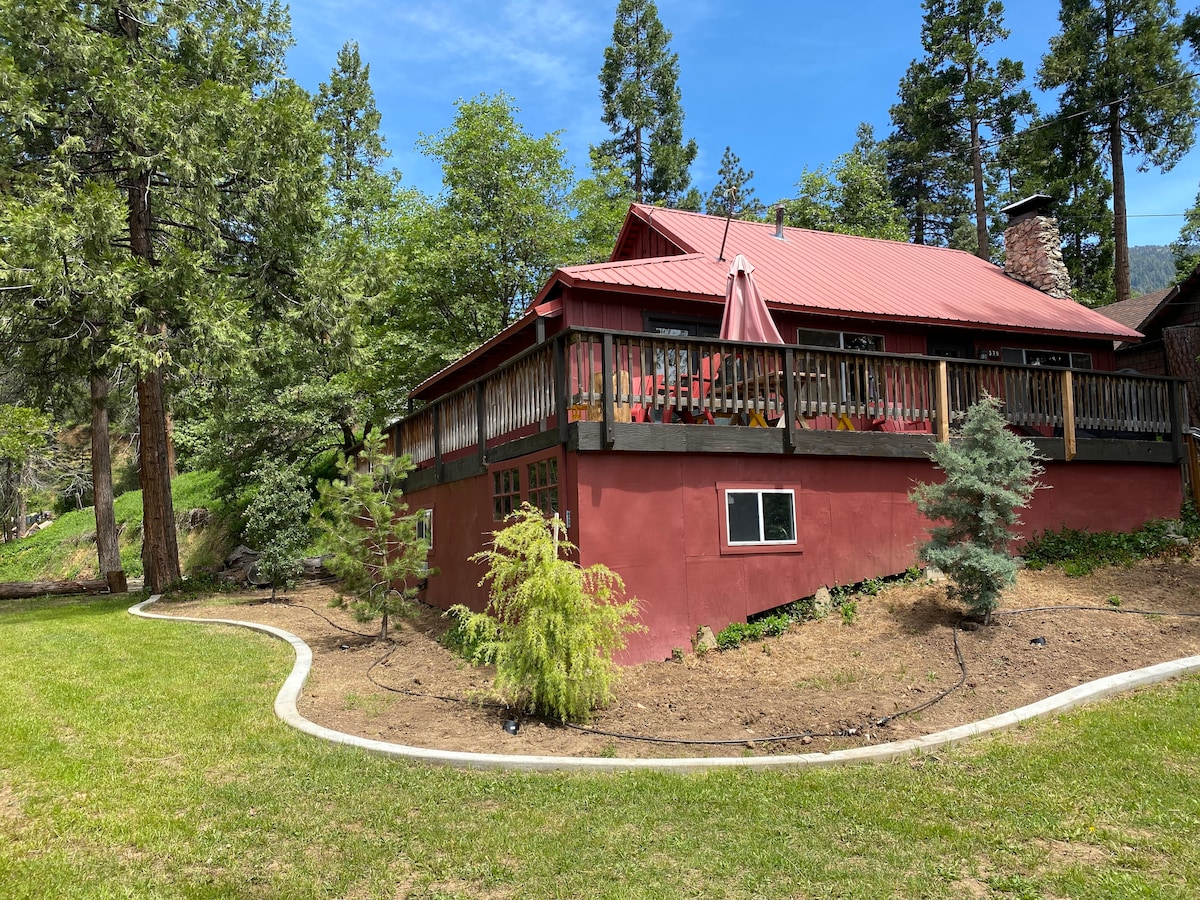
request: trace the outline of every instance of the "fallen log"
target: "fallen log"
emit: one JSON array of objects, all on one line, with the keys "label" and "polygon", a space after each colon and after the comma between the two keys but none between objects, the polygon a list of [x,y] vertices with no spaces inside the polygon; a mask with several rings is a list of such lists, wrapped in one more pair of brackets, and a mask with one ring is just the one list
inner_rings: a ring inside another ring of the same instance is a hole
[{"label": "fallen log", "polygon": [[109,579],[97,579],[13,583],[0,583],[0,599],[28,598],[54,594],[98,593],[109,590]]}]

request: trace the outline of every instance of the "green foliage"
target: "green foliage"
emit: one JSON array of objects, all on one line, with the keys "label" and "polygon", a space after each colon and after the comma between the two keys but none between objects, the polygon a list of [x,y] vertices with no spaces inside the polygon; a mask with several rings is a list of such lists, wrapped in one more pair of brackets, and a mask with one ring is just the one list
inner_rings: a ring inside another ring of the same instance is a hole
[{"label": "green foliage", "polygon": [[748,172],[740,166],[740,158],[727,146],[724,152],[718,172],[718,180],[705,202],[705,212],[710,215],[725,216],[732,214],[736,218],[750,220],[760,220],[765,216],[766,209],[763,203],[755,197],[753,188],[747,185],[754,175],[753,169]]},{"label": "green foliage", "polygon": [[387,640],[389,618],[407,610],[416,594],[418,582],[429,574],[425,564],[429,546],[416,535],[421,513],[409,514],[397,484],[413,468],[407,456],[397,459],[384,453],[384,437],[377,432],[367,436],[357,457],[338,459],[341,478],[321,485],[320,499],[314,510],[314,523],[321,532],[332,555],[325,565],[341,579],[341,590],[350,594],[350,607],[361,622],[381,618],[381,638]]},{"label": "green foliage", "polygon": [[457,604],[450,607],[443,615],[452,623],[441,639],[441,643],[453,652],[477,665],[491,665],[495,663],[495,653],[496,643],[500,636],[499,623],[495,618],[485,615],[477,615],[464,605]]},{"label": "green foliage", "polygon": [[[1194,203],[1187,211],[1185,222],[1181,229],[1178,237],[1169,247],[1175,270],[1167,284],[1185,279],[1200,265],[1200,193]],[[1131,280],[1131,292],[1142,293],[1158,289],[1145,287],[1147,283],[1153,283],[1144,274],[1140,285],[1140,291],[1133,288],[1133,279],[1134,249],[1142,251],[1139,268],[1144,272],[1148,268],[1145,251],[1150,248],[1130,248]],[[1162,283],[1159,288],[1168,286]]]},{"label": "green foliage", "polygon": [[691,181],[689,169],[699,150],[694,139],[683,140],[683,112],[678,84],[679,70],[678,55],[670,51],[671,34],[661,23],[654,0],[618,0],[611,44],[604,50],[604,62],[599,76],[604,123],[614,136],[600,145],[599,150],[622,165],[630,175],[630,189],[637,202],[657,203],[698,210],[701,200],[697,191],[688,189]]},{"label": "green foliage", "polygon": [[273,600],[280,585],[289,590],[302,570],[301,559],[304,551],[311,541],[311,535],[308,527],[312,498],[306,484],[295,467],[267,464],[254,473],[258,486],[245,511],[244,538],[261,554],[257,564],[261,574],[271,581]]},{"label": "green foliage", "polygon": [[989,619],[1003,590],[1015,582],[1016,565],[1008,551],[1008,545],[1016,536],[1010,527],[1019,523],[1019,510],[1028,506],[1043,468],[1036,462],[1033,445],[1007,430],[996,399],[987,397],[969,408],[962,430],[947,443],[936,444],[930,456],[945,476],[944,482],[919,484],[908,496],[925,517],[936,523],[930,530],[930,539],[918,550],[921,560],[944,571],[951,582],[950,594],[964,603],[971,612]]},{"label": "green foliage", "polygon": [[851,151],[839,157],[830,169],[805,170],[797,186],[798,197],[785,203],[786,224],[794,227],[902,241],[907,239],[908,233],[901,211],[891,197],[887,177],[887,160],[881,145],[875,142],[871,127],[865,123],[859,126],[857,143]]},{"label": "green foliage", "polygon": [[844,625],[853,625],[856,620],[858,610],[857,601],[851,600],[844,600],[839,606],[840,615]]},{"label": "green foliage", "polygon": [[1067,574],[1073,576],[1088,575],[1100,567],[1113,565],[1130,566],[1143,559],[1187,555],[1190,551],[1189,542],[1200,539],[1200,521],[1193,516],[1178,520],[1155,520],[1130,533],[1093,532],[1065,527],[1057,531],[1048,530],[1036,536],[1022,548],[1022,555],[1029,568],[1037,570],[1056,564]]},{"label": "green foliage", "polygon": [[490,582],[490,600],[486,613],[455,612],[467,646],[474,648],[473,660],[496,664],[496,689],[516,706],[563,721],[585,721],[594,709],[608,702],[616,672],[611,656],[624,647],[627,634],[643,629],[632,621],[637,611],[636,597],[621,601],[625,586],[620,577],[599,563],[585,569],[563,557],[577,550],[565,537],[565,524],[556,516],[548,518],[527,503],[507,518],[509,525],[494,533],[491,548],[474,555],[471,560],[489,565],[481,584]]},{"label": "green foliage", "polygon": [[1095,146],[1095,157],[1107,160],[1112,177],[1116,301],[1130,298],[1126,214],[1125,155],[1140,157],[1140,168],[1171,169],[1192,147],[1200,114],[1200,95],[1181,53],[1186,35],[1175,0],[1062,0],[1060,14],[1061,32],[1052,38],[1039,72],[1038,88],[1059,93],[1061,109],[1078,115],[1072,127],[1082,128]]},{"label": "green foliage", "polygon": [[756,641],[768,637],[777,637],[787,632],[793,620],[792,616],[785,612],[777,612],[752,619],[744,623],[734,622],[722,629],[716,636],[717,647],[722,651],[736,648],[746,641]]},{"label": "green foliage", "polygon": [[569,200],[574,212],[573,226],[575,247],[569,259],[563,261],[575,264],[587,264],[608,261],[633,198],[628,172],[615,160],[602,154],[595,146],[590,151],[591,177],[579,180],[571,192]]}]

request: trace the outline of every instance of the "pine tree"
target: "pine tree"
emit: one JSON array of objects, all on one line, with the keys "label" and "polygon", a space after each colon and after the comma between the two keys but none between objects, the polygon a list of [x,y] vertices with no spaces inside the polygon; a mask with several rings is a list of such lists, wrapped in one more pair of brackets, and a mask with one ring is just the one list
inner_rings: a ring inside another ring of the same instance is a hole
[{"label": "pine tree", "polygon": [[1060,13],[1061,33],[1053,37],[1039,73],[1039,88],[1060,91],[1063,107],[1076,111],[1096,146],[1097,155],[1109,161],[1112,185],[1115,299],[1121,301],[1131,298],[1130,282],[1125,161],[1127,153],[1141,157],[1140,169],[1170,170],[1193,145],[1200,116],[1200,98],[1195,80],[1179,55],[1186,36],[1174,0],[1062,0]]},{"label": "pine tree", "polygon": [[947,443],[936,443],[930,456],[945,476],[944,482],[919,484],[908,496],[924,516],[936,524],[930,529],[930,540],[918,550],[921,560],[942,570],[952,581],[951,595],[965,604],[971,612],[989,619],[1004,589],[1016,582],[1016,564],[1008,550],[1008,544],[1018,536],[1009,529],[1020,522],[1018,511],[1027,506],[1038,485],[1037,478],[1043,470],[1036,460],[1033,444],[1008,431],[996,399],[988,397],[970,407],[960,433]]},{"label": "pine tree", "polygon": [[739,157],[727,146],[724,152],[718,172],[718,181],[710,193],[705,204],[705,212],[710,215],[729,216],[747,220],[761,220],[765,213],[765,206],[755,195],[754,189],[747,185],[754,175],[753,169],[748,172],[741,167]]},{"label": "pine tree", "polygon": [[[1013,133],[1016,115],[1033,110],[1029,92],[1017,88],[1024,78],[1023,64],[1004,57],[992,64],[985,54],[995,44],[1007,38],[1009,33],[1002,25],[1003,5],[999,0],[923,0],[922,44],[926,57],[910,70],[902,89],[910,92],[905,104],[914,108],[906,124],[914,140],[929,146],[930,139],[947,142],[954,156],[964,151],[969,164],[969,194],[972,199],[976,236],[976,254],[985,259],[991,258],[988,213],[987,171],[994,155],[984,142],[989,139]],[[953,165],[953,155],[946,160]]]},{"label": "pine tree", "polygon": [[604,62],[600,75],[603,121],[615,136],[599,146],[601,153],[614,159],[630,173],[632,191],[636,201],[695,207],[702,201],[698,192],[689,192],[690,179],[689,168],[699,151],[694,140],[683,141],[683,113],[678,82],[679,70],[678,55],[669,50],[671,33],[662,26],[654,0],[618,0],[611,45],[605,49]]},{"label": "pine tree", "polygon": [[1002,147],[1001,159],[1009,171],[1009,202],[1041,192],[1055,199],[1055,213],[1062,239],[1063,259],[1070,273],[1073,299],[1089,306],[1099,306],[1113,301],[1113,233],[1110,206],[1112,191],[1099,151],[1075,110],[1063,106],[1048,120],[1035,119],[1025,131]]},{"label": "pine tree", "polygon": [[426,566],[429,544],[418,537],[418,523],[423,513],[409,513],[398,485],[413,467],[407,456],[397,458],[385,453],[383,436],[377,432],[367,436],[357,457],[340,456],[338,468],[342,477],[322,485],[320,500],[314,512],[314,522],[323,533],[332,554],[326,565],[342,580],[342,589],[350,594],[349,606],[361,622],[381,618],[381,639],[387,640],[390,619],[408,610],[417,592],[419,581],[429,574]]},{"label": "pine tree", "polygon": [[970,205],[963,188],[971,179],[969,154],[962,138],[953,128],[949,105],[928,103],[926,98],[935,89],[931,82],[935,80],[926,63],[914,61],[900,84],[899,101],[890,111],[894,131],[884,142],[890,191],[909,224],[909,238],[913,243],[947,246],[959,221],[969,213]]}]

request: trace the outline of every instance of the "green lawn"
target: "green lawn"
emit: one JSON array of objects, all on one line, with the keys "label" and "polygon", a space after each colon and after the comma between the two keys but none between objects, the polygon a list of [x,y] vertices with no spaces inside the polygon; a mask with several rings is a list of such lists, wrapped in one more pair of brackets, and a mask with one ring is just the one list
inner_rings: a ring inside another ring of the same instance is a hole
[{"label": "green lawn", "polygon": [[320,743],[288,730],[273,718],[270,702],[292,662],[286,646],[250,632],[137,620],[124,613],[124,601],[45,601],[0,605],[0,896],[29,897],[565,897],[1179,897],[1200,895],[1200,679],[1183,681],[928,759],[859,768],[771,773],[572,775],[478,774],[390,761]]}]

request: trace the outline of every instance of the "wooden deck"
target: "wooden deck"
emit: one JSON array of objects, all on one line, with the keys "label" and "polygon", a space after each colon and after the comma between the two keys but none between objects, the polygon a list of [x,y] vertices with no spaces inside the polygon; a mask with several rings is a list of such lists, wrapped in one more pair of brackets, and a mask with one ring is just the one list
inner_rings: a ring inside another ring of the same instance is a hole
[{"label": "wooden deck", "polygon": [[902,355],[729,342],[588,329],[569,329],[516,356],[492,373],[416,410],[389,429],[394,452],[409,453],[419,468],[436,468],[438,481],[446,463],[472,458],[474,471],[485,462],[562,443],[580,450],[841,454],[890,456],[925,455],[930,441],[946,439],[971,405],[986,395],[997,398],[1008,423],[1053,458],[1155,459],[1177,462],[1183,455],[1185,387],[1180,379]]}]

